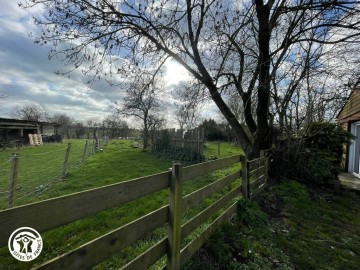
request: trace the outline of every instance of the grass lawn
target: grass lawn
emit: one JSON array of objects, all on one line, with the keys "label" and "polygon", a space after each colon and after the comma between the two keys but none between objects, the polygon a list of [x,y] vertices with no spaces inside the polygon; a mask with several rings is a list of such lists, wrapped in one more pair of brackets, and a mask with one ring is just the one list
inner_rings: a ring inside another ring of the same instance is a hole
[{"label": "grass lawn", "polygon": [[238,219],[234,222],[227,224],[209,240],[205,247],[201,249],[193,259],[186,265],[185,269],[305,269],[355,269],[360,269],[360,194],[348,191],[335,192],[331,190],[309,188],[294,181],[288,181],[274,186],[268,191],[261,194],[258,202],[240,201],[240,209]]},{"label": "grass lawn", "polygon": [[224,142],[220,142],[220,156],[219,153],[219,147],[218,142],[213,141],[215,142],[209,142],[205,144],[204,154],[206,158],[216,157],[219,158],[235,155],[241,154],[245,153],[239,147],[235,147],[233,143]]},{"label": "grass lawn", "polygon": [[19,155],[18,168],[14,197],[14,206],[24,204],[44,198],[48,197],[48,190],[51,189],[57,180],[61,179],[66,152],[67,144],[71,142],[71,149],[68,162],[69,170],[75,169],[80,165],[84,152],[85,140],[64,140],[64,143],[46,144],[42,146],[29,146],[23,147],[17,150],[0,150],[0,209],[6,208],[9,188],[9,181],[12,168],[12,163],[11,159],[15,151]]},{"label": "grass lawn", "polygon": [[[105,147],[103,151],[97,153],[80,166],[72,168],[64,181],[59,181],[45,192],[38,195],[34,200],[40,200],[85,190],[156,173],[168,170],[171,166],[171,161],[157,158],[141,149],[132,147],[132,141],[114,140]],[[79,246],[137,218],[168,203],[168,192],[165,190],[140,199],[99,213],[93,216],[73,222],[69,224],[42,234],[44,242],[44,248],[41,255],[35,260],[29,263],[21,263],[12,258],[7,248],[0,249],[0,269],[27,269],[67,252]],[[163,227],[157,230],[144,241],[139,241],[130,247],[97,266],[96,269],[103,269],[118,268],[136,256],[158,240],[167,235],[167,228]],[[184,187],[184,194],[189,193],[240,168],[239,164],[231,168],[216,172],[186,183]],[[203,209],[221,195],[217,194],[201,203],[194,209],[184,214],[183,218],[184,222]],[[240,153],[240,149],[235,147],[232,151],[228,145],[228,150],[224,150],[221,157]],[[211,144],[205,151],[206,156],[212,149]],[[154,269],[162,267],[161,263]],[[194,236],[190,235],[188,241]]]}]

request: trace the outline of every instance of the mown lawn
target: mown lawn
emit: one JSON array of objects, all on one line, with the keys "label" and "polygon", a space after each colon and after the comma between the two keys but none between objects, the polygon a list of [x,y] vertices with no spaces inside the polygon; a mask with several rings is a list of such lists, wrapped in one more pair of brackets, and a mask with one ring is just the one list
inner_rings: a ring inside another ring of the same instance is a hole
[{"label": "mown lawn", "polygon": [[319,269],[359,269],[360,263],[360,194],[349,191],[334,192],[328,189],[309,188],[304,185],[294,181],[288,181],[276,185],[266,192],[262,193],[258,202],[240,201],[240,210],[237,220],[224,226],[208,242],[186,266],[185,269]]},{"label": "mown lawn", "polygon": [[[105,147],[103,151],[97,153],[80,166],[71,170],[65,180],[57,183],[52,188],[38,196],[36,200],[49,198],[81,191],[156,173],[168,170],[171,166],[171,162],[167,160],[156,158],[152,154],[133,147],[131,141],[115,140]],[[45,261],[67,252],[99,236],[131,221],[168,203],[168,192],[165,190],[160,192],[100,213],[96,215],[80,220],[42,234],[44,242],[44,248],[41,255],[31,263],[21,263],[12,258],[7,248],[0,249],[0,269],[28,269]],[[158,240],[167,235],[167,229],[166,225],[156,231],[143,241],[138,242],[99,265],[95,269],[116,269],[135,257]],[[203,186],[239,169],[239,165],[207,175],[186,183],[184,190],[185,195]],[[219,197],[222,191],[201,203],[194,209],[184,214],[183,223]],[[240,153],[240,148],[234,147],[235,150],[228,150],[228,154],[224,151],[223,156]],[[154,269],[163,267],[164,259]],[[193,238],[194,234],[189,236],[188,242]]]}]

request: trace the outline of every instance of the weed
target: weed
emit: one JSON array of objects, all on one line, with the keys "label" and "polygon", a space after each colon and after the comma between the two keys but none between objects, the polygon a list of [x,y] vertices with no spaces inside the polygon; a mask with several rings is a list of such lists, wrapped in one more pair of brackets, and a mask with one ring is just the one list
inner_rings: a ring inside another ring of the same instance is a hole
[{"label": "weed", "polygon": [[[201,267],[211,269],[357,269],[360,264],[359,252],[360,248],[360,194],[345,191],[336,194],[329,190],[310,190],[306,186],[295,181],[286,181],[271,188],[260,196],[260,205],[267,203],[280,207],[279,212],[267,211],[273,207],[268,205],[264,208],[270,215],[266,215],[255,201],[240,200],[238,204],[239,208],[237,219],[223,226],[221,230],[214,234],[204,247],[186,264],[185,269],[201,269]],[[318,196],[311,196],[315,191]]]}]

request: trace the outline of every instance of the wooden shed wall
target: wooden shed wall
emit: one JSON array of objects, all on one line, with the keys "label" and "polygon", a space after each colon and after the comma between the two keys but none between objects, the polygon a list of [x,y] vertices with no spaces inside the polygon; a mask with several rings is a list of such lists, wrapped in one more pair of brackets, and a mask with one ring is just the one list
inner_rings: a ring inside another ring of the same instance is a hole
[{"label": "wooden shed wall", "polygon": [[[338,117],[339,122],[346,122],[360,120],[360,88],[353,90],[347,102],[342,109],[339,114]],[[356,117],[355,116],[354,118],[355,114],[357,114]]]}]

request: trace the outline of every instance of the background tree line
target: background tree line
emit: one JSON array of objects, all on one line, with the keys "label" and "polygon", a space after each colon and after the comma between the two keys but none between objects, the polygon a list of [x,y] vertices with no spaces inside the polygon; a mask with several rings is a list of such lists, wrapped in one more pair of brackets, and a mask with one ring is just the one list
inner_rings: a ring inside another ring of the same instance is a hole
[{"label": "background tree line", "polygon": [[120,117],[118,113],[111,113],[101,120],[92,118],[82,122],[76,120],[64,113],[60,113],[50,114],[43,105],[24,105],[26,106],[15,108],[11,115],[11,116],[17,119],[39,122],[47,122],[57,124],[57,134],[62,136],[63,139],[82,138],[90,139],[98,137],[103,137],[114,138],[134,136],[135,131],[129,127],[128,123]]}]

